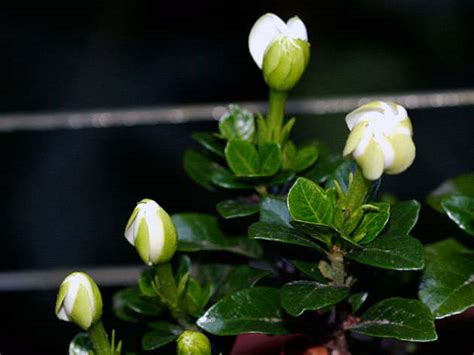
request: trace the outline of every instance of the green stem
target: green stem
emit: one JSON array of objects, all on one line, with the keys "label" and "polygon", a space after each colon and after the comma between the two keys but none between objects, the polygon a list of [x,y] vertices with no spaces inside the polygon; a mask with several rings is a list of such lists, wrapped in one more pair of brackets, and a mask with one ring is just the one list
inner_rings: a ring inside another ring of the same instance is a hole
[{"label": "green stem", "polygon": [[357,167],[352,180],[348,189],[347,195],[345,201],[344,206],[349,214],[351,215],[362,205],[363,205],[367,197],[368,190],[372,182],[368,180],[363,176],[361,169]]},{"label": "green stem", "polygon": [[267,122],[267,126],[270,136],[271,137],[267,137],[270,141],[276,143],[280,143],[281,136],[281,129],[282,129],[285,110],[285,105],[287,96],[287,92],[277,91],[273,89],[270,89],[269,98],[269,106]]},{"label": "green stem", "polygon": [[158,289],[162,297],[164,302],[172,308],[177,306],[177,288],[172,270],[170,263],[163,263],[155,266],[156,274],[155,278]]},{"label": "green stem", "polygon": [[96,355],[112,355],[112,352],[109,340],[108,341],[108,336],[104,328],[102,321],[99,320],[90,326],[88,332],[93,345],[94,349]]}]

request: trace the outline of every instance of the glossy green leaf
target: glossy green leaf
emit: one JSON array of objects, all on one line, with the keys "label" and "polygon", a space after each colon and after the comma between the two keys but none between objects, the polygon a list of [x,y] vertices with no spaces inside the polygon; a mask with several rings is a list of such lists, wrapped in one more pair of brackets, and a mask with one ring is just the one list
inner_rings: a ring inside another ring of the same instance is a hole
[{"label": "glossy green leaf", "polygon": [[209,190],[213,190],[212,177],[215,172],[220,169],[224,169],[220,165],[214,162],[205,155],[193,150],[187,150],[184,154],[183,163],[184,169],[188,176],[192,178],[196,183],[205,188]]},{"label": "glossy green leaf", "polygon": [[437,340],[437,336],[435,330],[433,317],[428,307],[418,300],[399,298],[392,298],[381,301],[370,308],[360,317],[360,322],[354,325],[351,329],[356,332],[376,337],[385,337],[408,341],[424,342]]},{"label": "glossy green leaf", "polygon": [[296,172],[300,172],[306,170],[314,164],[318,158],[318,149],[312,145],[308,145],[297,150],[293,166]]},{"label": "glossy green leaf", "polygon": [[233,268],[220,288],[217,295],[219,298],[237,291],[254,286],[257,282],[266,276],[271,274],[269,271],[260,269],[253,268],[249,266],[245,265],[240,265]]},{"label": "glossy green leaf", "polygon": [[225,150],[225,141],[215,136],[214,134],[205,132],[196,132],[192,134],[192,138],[202,145],[205,148],[221,157],[225,157],[224,148]]},{"label": "glossy green leaf", "polygon": [[290,244],[293,244],[310,248],[315,249],[319,251],[324,254],[325,252],[323,248],[318,244],[310,238],[298,231],[293,228],[281,225],[269,224],[261,222],[258,222],[251,225],[248,230],[248,234],[249,238],[254,239],[258,239]]},{"label": "glossy green leaf", "polygon": [[165,334],[160,331],[153,330],[146,333],[145,334],[142,339],[142,348],[147,351],[149,351],[157,349],[172,342],[177,339],[179,335],[171,334]]},{"label": "glossy green leaf", "polygon": [[355,163],[351,160],[340,160],[338,165],[326,176],[326,187],[333,187],[335,180],[339,184],[344,192],[347,192],[349,184],[349,178],[350,174],[354,169]]},{"label": "glossy green leaf", "polygon": [[320,283],[313,281],[308,281],[302,280],[288,283],[283,286],[281,290],[281,300],[283,308],[291,315],[297,317],[307,310],[317,310],[329,306],[335,305],[349,296],[349,287],[338,287]]},{"label": "glossy green leaf", "polygon": [[211,289],[211,293],[210,297],[213,298],[216,296],[220,289],[225,283],[230,273],[234,270],[235,266],[226,264],[216,264],[193,264],[191,271],[191,275],[197,279],[201,284],[209,284]]},{"label": "glossy green leaf", "polygon": [[368,292],[360,292],[352,295],[348,298],[348,300],[351,305],[352,314],[355,314],[365,302],[368,296]]},{"label": "glossy green leaf", "polygon": [[197,317],[201,315],[204,308],[208,302],[212,291],[211,287],[207,284],[202,287],[195,279],[190,277],[188,278],[184,294],[183,302],[182,303],[183,307],[187,313]]},{"label": "glossy green leaf", "polygon": [[276,174],[270,181],[270,185],[281,185],[287,183],[293,179],[296,175],[295,171],[289,170],[282,170]]},{"label": "glossy green leaf", "polygon": [[390,211],[390,219],[387,225],[387,229],[386,233],[395,234],[408,234],[412,230],[416,223],[418,219],[420,207],[421,207],[419,202],[415,200],[411,200],[405,201],[398,202],[391,206]]},{"label": "glossy green leaf", "polygon": [[221,135],[228,140],[236,138],[246,141],[250,141],[253,139],[255,132],[255,121],[252,113],[245,109],[240,108],[238,105],[229,105],[229,112],[225,114],[220,118],[219,123],[219,130]]},{"label": "glossy green leaf", "polygon": [[69,345],[69,350],[68,354],[71,355],[94,355],[94,351],[92,342],[88,334],[86,333],[78,333],[72,340]]},{"label": "glossy green leaf", "polygon": [[330,200],[323,189],[315,183],[305,178],[300,177],[291,188],[288,195],[288,207],[291,217],[296,221],[330,225],[332,224],[333,212],[333,207]]},{"label": "glossy green leaf", "polygon": [[206,250],[221,250],[243,255],[250,257],[256,257],[260,256],[262,251],[259,244],[243,236],[235,237],[229,237],[225,236],[219,227],[217,218],[213,215],[201,214],[184,213],[172,215],[172,219],[176,227],[178,236],[178,251],[190,252]]},{"label": "glossy green leaf", "polygon": [[396,270],[421,270],[424,266],[424,252],[422,244],[416,239],[407,235],[389,234],[383,234],[370,244],[362,246],[362,249],[353,251],[348,254],[349,258],[358,262],[364,264],[380,268]]},{"label": "glossy green leaf", "polygon": [[258,151],[259,156],[260,166],[258,174],[261,176],[271,176],[278,172],[281,166],[281,155],[279,145],[274,143],[265,143],[259,146]]},{"label": "glossy green leaf", "polygon": [[455,195],[444,198],[441,204],[442,207],[447,214],[450,219],[454,221],[457,225],[467,233],[474,236],[474,197],[460,196],[453,196]]},{"label": "glossy green leaf", "polygon": [[278,197],[271,196],[267,196],[261,200],[260,209],[260,221],[269,224],[275,224],[279,225],[290,226],[290,217],[286,201]]},{"label": "glossy green leaf", "polygon": [[347,164],[345,160],[339,155],[325,155],[323,154],[316,163],[314,167],[310,171],[305,174],[305,177],[317,183],[322,183],[326,182],[331,175],[341,164]]},{"label": "glossy green leaf", "polygon": [[154,284],[155,273],[154,268],[149,268],[142,270],[142,271],[139,278],[138,285],[140,292],[145,296],[152,297],[156,297],[157,295]]},{"label": "glossy green leaf", "polygon": [[153,322],[149,322],[147,323],[149,327],[156,331],[160,332],[164,334],[169,334],[180,335],[183,330],[181,327],[175,324],[165,321],[155,321]]},{"label": "glossy green leaf", "polygon": [[466,248],[456,241],[451,239],[438,242],[426,247],[426,266],[420,287],[419,296],[422,301],[429,307],[436,318],[442,318],[463,312],[470,307],[474,306],[474,252]]},{"label": "glossy green leaf", "polygon": [[253,287],[236,292],[223,298],[210,308],[197,322],[198,326],[212,334],[223,336],[226,335],[235,335],[247,333],[282,334],[288,333],[284,326],[284,321],[280,304],[280,294],[278,289],[266,287]]},{"label": "glossy green leaf", "polygon": [[252,143],[248,142],[238,139],[231,139],[227,144],[225,150],[226,159],[229,166],[232,171],[238,176],[253,176],[258,175],[260,168],[260,160],[259,155],[255,147]]},{"label": "glossy green leaf", "polygon": [[217,204],[216,208],[218,212],[223,218],[228,219],[248,216],[253,215],[259,212],[260,208],[259,204],[254,202],[249,202],[244,199],[231,199],[222,201]]},{"label": "glossy green leaf", "polygon": [[303,232],[316,239],[319,240],[329,246],[331,245],[332,238],[339,234],[336,230],[330,226],[323,224],[311,223],[295,221],[292,221],[291,224],[293,226],[298,230]]},{"label": "glossy green leaf", "polygon": [[149,297],[142,295],[138,288],[128,288],[120,291],[116,293],[113,297],[113,302],[114,310],[119,309],[125,307],[134,312],[140,314],[148,316],[157,316],[161,315],[162,311],[162,307],[157,297]]},{"label": "glossy green leaf", "polygon": [[313,262],[309,262],[297,260],[291,260],[291,263],[300,271],[311,278],[321,283],[327,283],[327,281],[321,273],[318,267],[318,263],[317,261]]},{"label": "glossy green leaf", "polygon": [[214,170],[210,179],[213,184],[220,187],[227,189],[252,189],[255,187],[248,183],[244,182],[240,180],[234,175],[226,169],[222,168]]},{"label": "glossy green leaf", "polygon": [[367,244],[371,242],[381,233],[388,221],[390,217],[390,204],[385,202],[380,202],[371,204],[379,208],[379,211],[370,211],[365,213],[363,218],[359,225],[353,233],[353,234],[356,239],[359,235],[362,238],[359,242],[359,244]]},{"label": "glossy green leaf", "polygon": [[443,213],[443,209],[440,203],[447,197],[455,195],[460,195],[470,197],[474,197],[474,173],[470,173],[468,174],[460,175],[450,180],[446,181],[442,184],[435,190],[429,195],[427,200],[430,206],[442,213]]}]

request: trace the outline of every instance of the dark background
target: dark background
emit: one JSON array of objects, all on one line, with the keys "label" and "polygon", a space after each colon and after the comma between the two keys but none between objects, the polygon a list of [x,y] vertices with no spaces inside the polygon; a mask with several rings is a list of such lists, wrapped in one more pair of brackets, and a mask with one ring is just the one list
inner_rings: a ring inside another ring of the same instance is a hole
[{"label": "dark background", "polygon": [[[0,113],[100,109],[179,103],[252,100],[266,99],[267,91],[259,71],[248,53],[247,36],[255,20],[265,12],[275,12],[285,20],[297,13],[307,26],[312,46],[310,65],[292,97],[313,97],[406,91],[473,88],[474,2],[448,0],[272,1],[110,1],[41,1],[34,5],[21,1],[0,4],[0,76],[1,80]],[[192,184],[180,169],[183,149],[193,145],[189,135],[196,130],[214,130],[215,123],[139,127],[6,133],[0,134],[0,184],[2,195],[0,206],[1,233],[0,271],[5,271],[116,264],[138,264],[135,252],[123,238],[123,228],[136,201],[144,197],[154,198],[170,212],[196,211],[213,212],[215,203],[222,196],[208,193]],[[418,153],[414,166],[401,176],[385,178],[384,189],[404,198],[420,198],[447,178],[473,169],[474,152],[471,139],[474,133],[473,107],[411,111]],[[75,326],[57,321],[53,311],[56,291],[0,293],[0,308],[3,315],[0,337],[0,353],[5,354],[64,354]],[[301,140],[316,138],[328,141],[332,149],[339,152],[345,139],[345,126],[342,115],[300,117],[294,134]],[[442,236],[431,236],[420,226],[414,233],[426,242]],[[443,338],[437,350],[457,337],[450,333]],[[113,290],[106,289],[104,297],[107,303]]]}]

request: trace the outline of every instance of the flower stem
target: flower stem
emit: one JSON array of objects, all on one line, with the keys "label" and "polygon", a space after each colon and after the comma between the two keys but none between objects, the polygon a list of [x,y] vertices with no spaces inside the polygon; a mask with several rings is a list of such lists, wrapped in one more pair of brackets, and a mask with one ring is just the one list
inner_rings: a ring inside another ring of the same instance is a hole
[{"label": "flower stem", "polygon": [[269,106],[267,124],[269,135],[268,140],[275,143],[280,143],[281,136],[281,131],[283,123],[287,93],[282,91],[277,91],[273,89],[270,89],[269,98]]},{"label": "flower stem", "polygon": [[156,272],[155,280],[160,294],[163,299],[163,302],[169,306],[172,311],[177,307],[177,289],[174,277],[170,263],[166,263],[162,264],[158,264],[155,268]]},{"label": "flower stem", "polygon": [[363,205],[367,197],[368,190],[372,182],[368,180],[363,176],[362,171],[359,167],[357,167],[354,174],[353,178],[348,189],[347,195],[345,201],[344,206],[351,216],[361,205]]},{"label": "flower stem", "polygon": [[96,355],[112,355],[112,352],[108,337],[101,320],[99,320],[90,326],[88,332],[93,345],[94,349]]}]

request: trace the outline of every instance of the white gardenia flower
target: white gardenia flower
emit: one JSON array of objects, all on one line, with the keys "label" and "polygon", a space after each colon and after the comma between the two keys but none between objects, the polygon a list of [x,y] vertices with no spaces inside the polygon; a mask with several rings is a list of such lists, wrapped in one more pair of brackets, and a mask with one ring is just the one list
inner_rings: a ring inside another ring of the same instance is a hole
[{"label": "white gardenia flower", "polygon": [[252,28],[248,39],[250,53],[259,68],[263,70],[265,80],[272,89],[280,91],[287,91],[293,88],[299,80],[303,73],[309,61],[309,45],[307,32],[304,24],[297,16],[293,17],[285,24],[278,16],[268,13],[258,19]]},{"label": "white gardenia flower", "polygon": [[175,252],[177,247],[177,235],[175,227],[170,217],[165,210],[158,205],[155,201],[148,199],[144,199],[138,203],[131,216],[125,229],[125,237],[136,249],[140,257],[147,265],[151,265],[169,262]]},{"label": "white gardenia flower", "polygon": [[102,298],[99,290],[95,282],[86,274],[82,272],[73,272],[65,278],[60,286],[56,303],[55,311],[58,318],[65,321],[73,322],[83,329],[88,330],[92,324],[100,319],[102,312]]},{"label": "white gardenia flower", "polygon": [[348,138],[343,153],[344,157],[351,154],[362,169],[364,177],[370,180],[379,179],[383,172],[389,174],[397,174],[403,172],[413,163],[416,153],[415,145],[412,139],[413,133],[412,126],[406,110],[402,106],[392,102],[374,101],[361,106],[346,116],[346,123],[351,132]]}]

